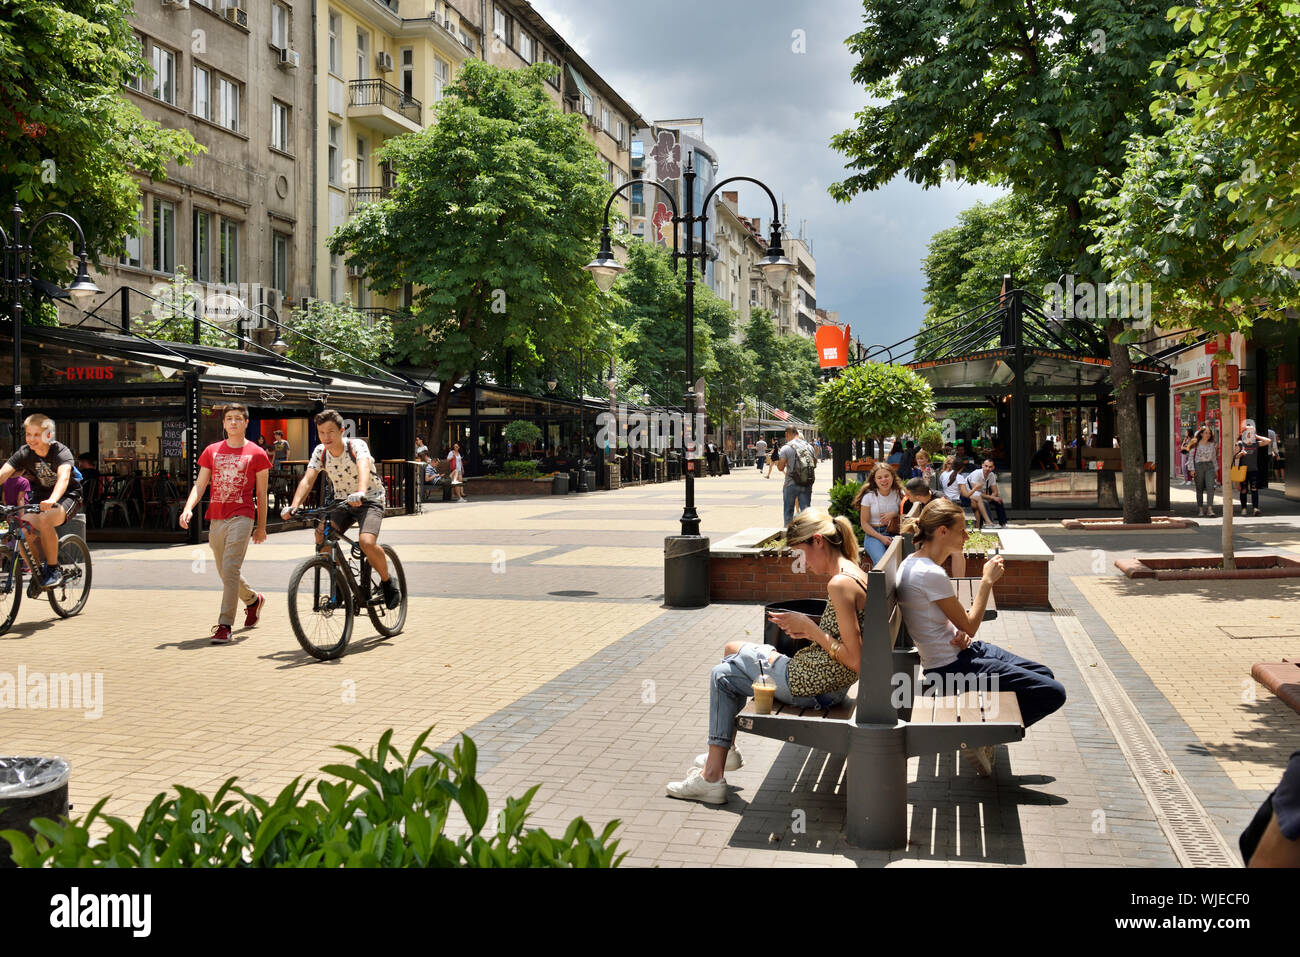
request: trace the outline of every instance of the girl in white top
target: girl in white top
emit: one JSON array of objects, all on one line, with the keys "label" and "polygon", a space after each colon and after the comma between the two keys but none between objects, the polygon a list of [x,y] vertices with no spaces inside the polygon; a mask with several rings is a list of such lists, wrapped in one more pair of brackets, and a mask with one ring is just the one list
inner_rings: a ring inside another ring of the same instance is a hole
[{"label": "girl in white top", "polygon": [[888,531],[887,525],[891,516],[902,512],[902,496],[897,486],[894,473],[888,465],[881,464],[876,466],[853,499],[853,506],[859,509],[860,523],[864,533],[863,547],[870,557],[873,565],[882,559],[893,537]]},{"label": "girl in white top", "polygon": [[[1026,728],[1059,709],[1065,703],[1066,691],[1047,666],[1020,658],[999,647],[973,639],[983,620],[993,585],[1003,576],[1003,557],[995,556],[986,559],[980,584],[970,609],[963,609],[955,595],[952,583],[941,567],[946,558],[959,553],[967,537],[964,512],[958,505],[938,498],[924,507],[919,518],[909,517],[903,525],[903,534],[911,534],[916,550],[899,568],[896,594],[907,630],[919,653],[926,683],[940,682],[947,676],[988,675],[992,692],[1014,691]],[[972,749],[970,757],[984,774],[992,767],[993,748]]]},{"label": "girl in white top", "polygon": [[959,470],[957,457],[953,456],[946,459],[944,463],[944,469],[939,478],[939,490],[941,494],[954,503],[960,503],[960,488],[963,476]]}]

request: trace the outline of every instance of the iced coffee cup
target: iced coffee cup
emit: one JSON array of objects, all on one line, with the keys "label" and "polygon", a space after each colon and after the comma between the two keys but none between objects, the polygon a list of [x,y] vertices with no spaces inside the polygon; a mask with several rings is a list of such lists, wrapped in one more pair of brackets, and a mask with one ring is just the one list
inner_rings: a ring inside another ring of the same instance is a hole
[{"label": "iced coffee cup", "polygon": [[770,675],[764,674],[757,678],[753,684],[754,704],[754,710],[756,714],[771,714],[776,684]]}]

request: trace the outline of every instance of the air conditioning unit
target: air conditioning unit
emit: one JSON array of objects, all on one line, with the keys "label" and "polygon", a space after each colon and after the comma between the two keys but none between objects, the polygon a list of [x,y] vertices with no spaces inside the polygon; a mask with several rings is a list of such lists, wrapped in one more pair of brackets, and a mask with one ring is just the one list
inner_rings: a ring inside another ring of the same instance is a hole
[{"label": "air conditioning unit", "polygon": [[283,307],[283,298],[282,294],[279,290],[267,288],[263,290],[264,298],[264,306],[273,310],[279,315]]},{"label": "air conditioning unit", "polygon": [[301,59],[299,52],[287,48],[279,50],[280,60],[280,65],[289,68],[299,68]]},{"label": "air conditioning unit", "polygon": [[394,62],[390,53],[381,50],[377,52],[377,66],[380,72],[391,72],[394,67]]},{"label": "air conditioning unit", "polygon": [[187,0],[161,0],[161,5],[164,7],[178,7],[187,5]]},{"label": "air conditioning unit", "polygon": [[223,13],[224,17],[229,21],[233,22],[242,27],[247,28],[248,24],[247,16],[247,12],[240,7],[231,5],[224,8]]}]

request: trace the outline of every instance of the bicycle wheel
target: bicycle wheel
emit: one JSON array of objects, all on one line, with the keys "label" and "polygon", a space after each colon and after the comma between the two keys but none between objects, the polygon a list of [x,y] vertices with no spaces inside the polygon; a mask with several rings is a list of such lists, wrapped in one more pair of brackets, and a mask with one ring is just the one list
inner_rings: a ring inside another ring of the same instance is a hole
[{"label": "bicycle wheel", "polygon": [[5,615],[0,622],[0,634],[6,632],[16,619],[22,598],[22,560],[13,550],[0,551],[0,614]]},{"label": "bicycle wheel", "polygon": [[91,559],[88,546],[79,535],[72,534],[62,537],[59,542],[58,563],[63,579],[61,583],[48,591],[49,599],[54,610],[61,618],[68,618],[81,612],[88,600],[92,578]]},{"label": "bicycle wheel", "polygon": [[346,580],[330,558],[318,555],[303,561],[292,574],[288,586],[289,617],[292,628],[300,645],[307,653],[320,660],[330,660],[341,656],[346,649],[353,626],[352,598]]},{"label": "bicycle wheel", "polygon": [[372,567],[367,566],[368,592],[367,612],[377,632],[384,637],[394,637],[403,630],[407,609],[407,597],[406,582],[400,561],[392,548],[386,545],[383,548],[389,567],[390,579],[397,587],[400,593],[401,601],[397,609],[388,609],[384,601],[379,577]]}]

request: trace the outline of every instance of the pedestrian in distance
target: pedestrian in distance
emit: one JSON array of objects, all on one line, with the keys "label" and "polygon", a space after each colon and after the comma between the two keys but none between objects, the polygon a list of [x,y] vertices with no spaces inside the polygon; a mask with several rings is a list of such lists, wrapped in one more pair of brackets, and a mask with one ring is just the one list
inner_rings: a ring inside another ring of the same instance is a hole
[{"label": "pedestrian in distance", "polygon": [[798,429],[789,425],[786,429],[786,444],[781,448],[775,461],[777,468],[786,476],[783,488],[784,523],[787,527],[794,516],[796,504],[800,510],[809,509],[817,462],[811,445],[800,437]]},{"label": "pedestrian in distance", "polygon": [[767,456],[768,446],[766,441],[761,436],[755,444],[756,467],[761,475],[764,466],[767,462]]},{"label": "pedestrian in distance", "polygon": [[1266,455],[1270,442],[1268,437],[1258,435],[1253,419],[1246,419],[1237,443],[1233,464],[1246,469],[1244,480],[1240,482],[1241,507],[1243,516],[1247,515],[1247,493],[1250,493],[1254,517],[1262,514],[1259,508],[1259,491],[1260,459],[1262,455]]},{"label": "pedestrian in distance", "polygon": [[273,434],[275,438],[271,448],[272,460],[272,468],[277,469],[281,468],[291,452],[291,448],[290,444],[286,439],[282,430],[275,430]]},{"label": "pedestrian in distance", "polygon": [[218,621],[210,637],[211,644],[229,644],[238,601],[245,605],[245,628],[254,627],[258,622],[266,596],[253,590],[241,573],[249,542],[260,545],[266,538],[268,473],[272,465],[266,451],[259,445],[246,439],[249,414],[247,407],[239,403],[227,404],[223,417],[226,439],[208,446],[199,457],[199,474],[179,518],[181,528],[188,529],[195,509],[210,481],[212,490],[206,516],[209,521],[209,544],[224,587]]},{"label": "pedestrian in distance", "polygon": [[448,480],[452,487],[452,497],[454,501],[464,501],[464,465],[458,442],[454,443],[451,449],[447,451],[445,458],[448,474]]},{"label": "pedestrian in distance", "polygon": [[1193,484],[1195,480],[1195,469],[1194,452],[1197,441],[1197,435],[1196,430],[1189,428],[1180,446],[1180,452],[1182,459],[1182,469],[1185,486]]},{"label": "pedestrian in distance", "polygon": [[809,573],[829,576],[826,608],[819,620],[796,612],[769,612],[769,618],[791,637],[811,642],[792,656],[781,654],[772,645],[733,641],[724,645],[724,659],[711,671],[708,743],[708,751],[698,756],[684,780],[667,783],[669,797],[712,804],[725,804],[729,794],[724,772],[741,768],[744,760],[734,747],[735,721],[754,691],[754,684],[764,677],[775,685],[772,698],[790,706],[824,710],[843,701],[847,690],[858,678],[868,578],[858,565],[858,545],[850,521],[842,515],[833,519],[821,508],[807,508],[785,529],[788,546],[801,554]]},{"label": "pedestrian in distance", "polygon": [[[1219,455],[1213,430],[1208,426],[1203,426],[1196,432],[1191,454],[1195,471],[1195,484],[1198,512],[1199,517],[1208,517],[1212,515],[1214,498],[1216,465]],[[1203,494],[1206,498],[1203,506]]]},{"label": "pedestrian in distance", "polygon": [[[906,500],[904,507],[905,513],[911,513],[916,505],[924,506],[941,498],[931,487],[926,479],[919,477],[914,477],[906,482],[903,489]],[[965,555],[960,551],[951,556],[951,578],[966,578],[966,562]]]}]

